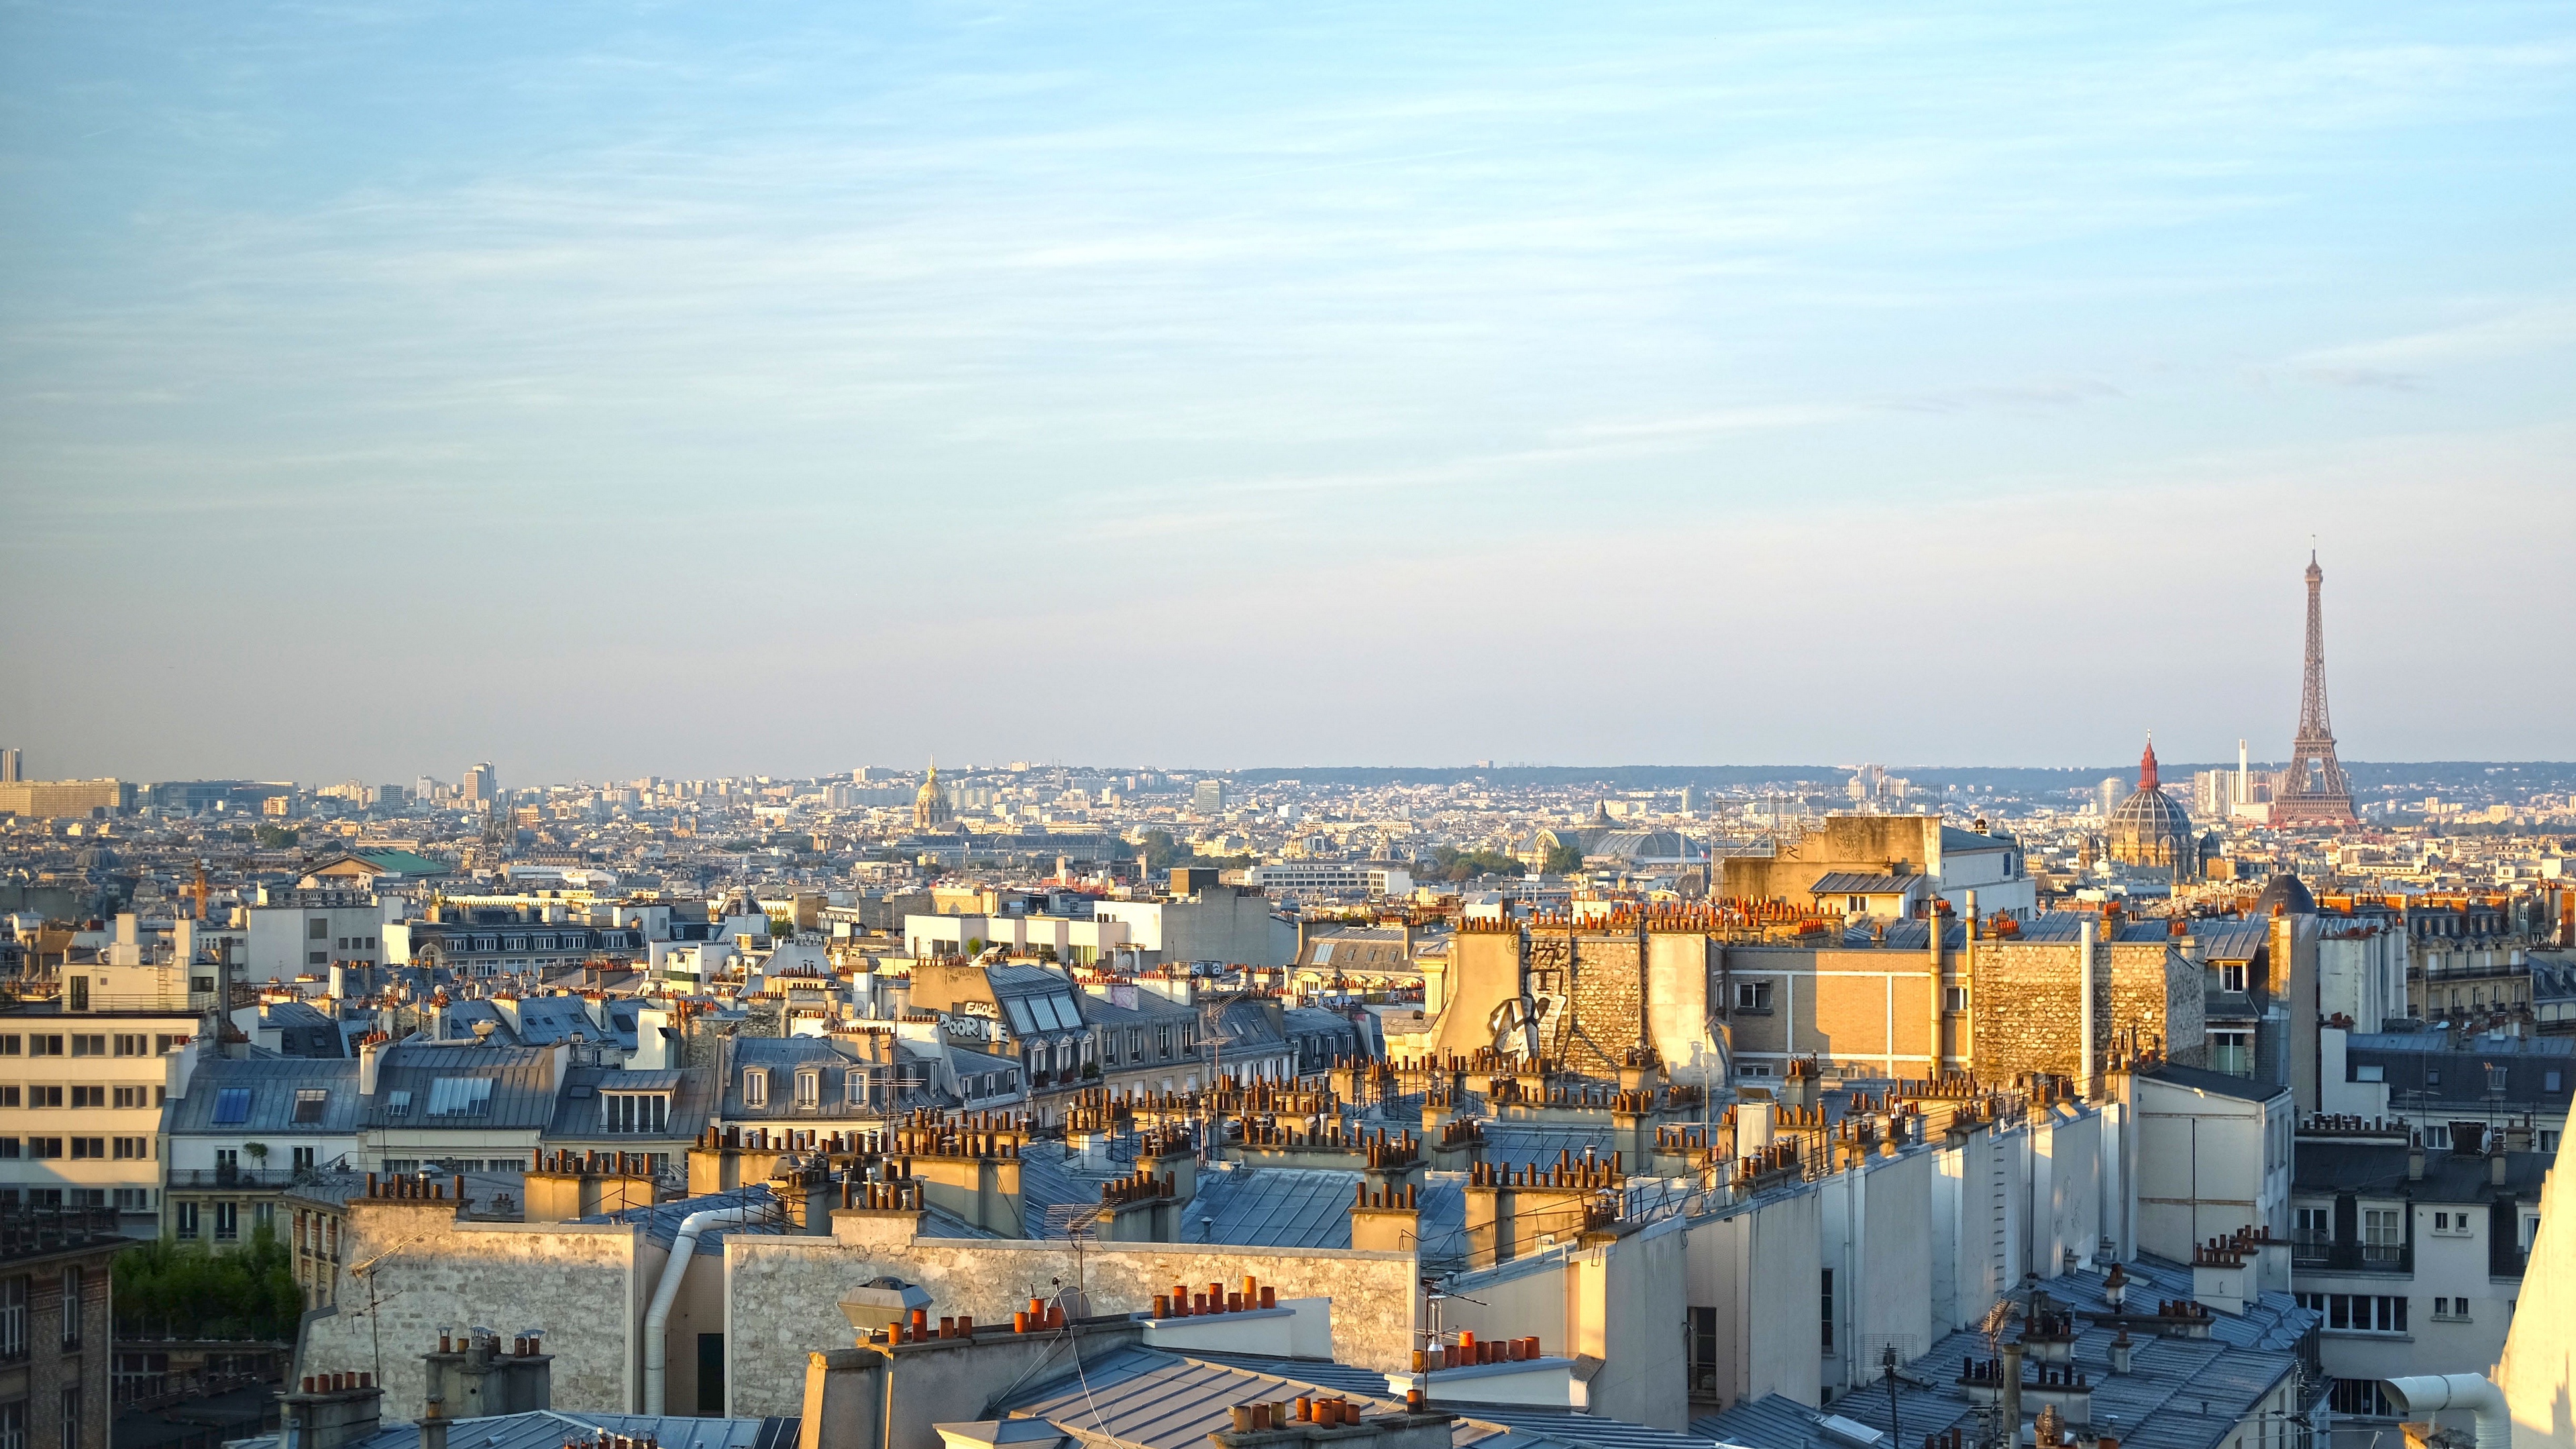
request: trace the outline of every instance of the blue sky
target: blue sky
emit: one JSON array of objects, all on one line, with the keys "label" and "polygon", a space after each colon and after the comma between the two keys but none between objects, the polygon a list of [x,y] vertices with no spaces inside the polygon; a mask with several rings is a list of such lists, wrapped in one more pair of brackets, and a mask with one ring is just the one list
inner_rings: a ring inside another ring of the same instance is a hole
[{"label": "blue sky", "polygon": [[2337,726],[2354,758],[2567,758],[2576,693],[2562,654],[2576,557],[2576,7],[2538,6],[1843,7],[1831,18],[1696,6],[38,6],[0,5],[0,726],[39,774],[405,778],[491,757],[513,777],[806,772],[920,757],[1259,763],[1875,760],[2052,764],[2129,759],[2150,727],[2173,758],[2282,753],[2296,711],[2300,581],[2312,534],[2327,564]]}]

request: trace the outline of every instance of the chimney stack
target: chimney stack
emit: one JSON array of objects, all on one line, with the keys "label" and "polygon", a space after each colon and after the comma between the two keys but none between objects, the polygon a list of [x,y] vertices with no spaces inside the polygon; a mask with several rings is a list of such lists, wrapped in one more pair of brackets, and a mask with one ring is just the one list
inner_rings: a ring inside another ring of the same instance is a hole
[{"label": "chimney stack", "polygon": [[379,1429],[382,1391],[374,1382],[372,1372],[304,1374],[299,1389],[280,1396],[287,1441],[301,1449],[338,1449],[371,1438]]}]

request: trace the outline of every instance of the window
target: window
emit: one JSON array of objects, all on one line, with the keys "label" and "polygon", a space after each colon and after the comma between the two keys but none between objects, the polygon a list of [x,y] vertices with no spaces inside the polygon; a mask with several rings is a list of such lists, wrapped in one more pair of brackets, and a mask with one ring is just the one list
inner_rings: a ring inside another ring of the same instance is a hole
[{"label": "window", "polygon": [[102,1086],[82,1086],[76,1085],[71,1088],[71,1105],[75,1108],[103,1108],[106,1104],[106,1089]]},{"label": "window", "polygon": [[311,1171],[316,1165],[316,1149],[310,1146],[298,1146],[291,1149],[292,1157],[292,1167],[299,1172]]},{"label": "window", "polygon": [[182,1201],[175,1206],[175,1235],[182,1240],[194,1240],[199,1237],[200,1227],[199,1205],[192,1201]]},{"label": "window", "polygon": [[114,1036],[114,1054],[121,1057],[130,1056],[144,1056],[150,1054],[147,1047],[148,1036],[137,1033],[125,1033]]},{"label": "window", "polygon": [[[155,1055],[165,1055],[178,1049],[191,1039],[187,1034],[155,1034]],[[199,989],[211,991],[212,985],[210,980],[205,987]]]},{"label": "window", "polygon": [[1736,983],[1735,994],[1736,1009],[1740,1011],[1767,1012],[1772,1009],[1772,997],[1773,983],[1766,981],[1743,981]]},{"label": "window", "polygon": [[668,1097],[661,1094],[613,1092],[602,1094],[604,1130],[613,1133],[660,1133],[667,1130]]},{"label": "window", "polygon": [[120,1109],[139,1109],[149,1105],[147,1089],[141,1086],[120,1086],[113,1089],[114,1106]]},{"label": "window", "polygon": [[16,1108],[22,1105],[22,1090],[16,1086],[0,1087],[0,1107]]},{"label": "window", "polygon": [[1944,1011],[1950,1013],[1967,1013],[1970,1009],[1970,992],[1967,986],[1950,986],[1944,988]]},{"label": "window", "polygon": [[2381,1082],[2385,1080],[2385,1067],[2379,1064],[2362,1064],[2354,1066],[2354,1081],[2361,1082]]},{"label": "window", "polygon": [[748,1107],[758,1108],[766,1106],[768,1080],[766,1069],[749,1068],[744,1071],[742,1085],[743,1100]]},{"label": "window", "polygon": [[388,1094],[386,1109],[387,1116],[397,1118],[409,1116],[412,1094],[407,1090],[395,1090]]},{"label": "window", "polygon": [[27,1449],[28,1421],[27,1417],[28,1401],[22,1399],[0,1406],[0,1449]]},{"label": "window", "polygon": [[85,1272],[80,1266],[67,1266],[61,1270],[61,1344],[66,1350],[80,1347],[85,1315],[84,1292]]},{"label": "window", "polygon": [[27,1087],[27,1105],[31,1108],[61,1108],[64,1102],[63,1088],[59,1086],[38,1085]]},{"label": "window", "polygon": [[493,1079],[488,1077],[439,1077],[434,1080],[424,1115],[432,1117],[480,1117],[488,1115]]},{"label": "window", "polygon": [[2469,1300],[2464,1297],[2437,1297],[2433,1301],[2432,1316],[2437,1319],[2466,1322],[2470,1319]]},{"label": "window", "polygon": [[2210,1031],[2208,1035],[2210,1065],[2213,1070],[2240,1076],[2250,1075],[2253,1067],[2249,1033],[2241,1031]]},{"label": "window", "polygon": [[80,1449],[82,1395],[78,1386],[60,1390],[60,1449]]},{"label": "window", "polygon": [[0,1137],[0,1160],[15,1160],[21,1158],[21,1140],[11,1135],[10,1137]]},{"label": "window", "polygon": [[1127,1033],[1127,1055],[1130,1062],[1140,1062],[1144,1060],[1144,1044],[1143,1029],[1139,1027],[1130,1027]]},{"label": "window", "polygon": [[2363,1211],[2363,1237],[2365,1262],[2392,1262],[2397,1259],[2403,1238],[2401,1210],[2394,1208],[2368,1208]]},{"label": "window", "polygon": [[63,1157],[63,1137],[34,1137],[26,1138],[27,1158],[56,1159]]},{"label": "window", "polygon": [[2559,1070],[2548,1070],[2543,1073],[2542,1090],[2554,1094],[2563,1090],[2563,1076]]},{"label": "window", "polygon": [[70,1141],[72,1150],[70,1155],[75,1159],[105,1159],[107,1155],[105,1137],[72,1137]]},{"label": "window", "polygon": [[21,1054],[21,1038],[17,1033],[0,1034],[0,1056],[16,1056]]},{"label": "window", "polygon": [[2218,970],[2220,991],[2231,993],[2243,993],[2247,991],[2247,962],[2221,962]]},{"label": "window", "polygon": [[[2346,1294],[2323,1294],[2327,1329],[2340,1331],[2402,1333],[2408,1331],[2407,1299],[2403,1296]],[[2301,1295],[2303,1300],[2321,1295]]]},{"label": "window", "polygon": [[308,939],[316,941],[325,941],[330,939],[330,928],[327,919],[317,917],[308,919]]},{"label": "window", "polygon": [[242,1125],[248,1121],[252,1092],[246,1088],[224,1088],[218,1090],[212,1121],[213,1125]]},{"label": "window", "polygon": [[844,1103],[851,1105],[863,1105],[867,1099],[867,1074],[864,1068],[851,1068],[844,1072]]},{"label": "window", "polygon": [[[23,1276],[0,1279],[0,1363],[24,1360],[28,1354],[28,1317],[29,1279]],[[6,1406],[18,1410],[23,1417],[23,1403]],[[24,1425],[22,1416],[18,1429],[23,1438]]]},{"label": "window", "polygon": [[216,1241],[228,1241],[237,1240],[239,1236],[239,1204],[231,1201],[220,1201],[215,1204],[214,1237]]},{"label": "window", "polygon": [[148,1138],[139,1136],[126,1136],[113,1138],[113,1157],[117,1159],[132,1160],[148,1159],[151,1155]]},{"label": "window", "polygon": [[1821,1275],[1821,1347],[1830,1353],[1834,1347],[1835,1312],[1834,1273],[1832,1269],[1823,1269]]},{"label": "window", "polygon": [[821,1073],[813,1070],[801,1070],[796,1073],[795,1096],[796,1106],[801,1109],[819,1108]]},{"label": "window", "polygon": [[64,1054],[64,1037],[59,1034],[31,1034],[28,1038],[30,1056],[60,1056]]},{"label": "window", "polygon": [[107,1056],[107,1037],[103,1034],[73,1034],[70,1039],[73,1057]]},{"label": "window", "polygon": [[2324,1207],[2296,1207],[2294,1211],[2294,1243],[2300,1246],[2320,1247],[2332,1241],[2331,1209]]},{"label": "window", "polygon": [[150,1210],[150,1190],[142,1188],[116,1188],[114,1192],[115,1205],[121,1212],[142,1212]]},{"label": "window", "polygon": [[2380,1381],[2369,1379],[2339,1379],[2332,1379],[2329,1395],[2331,1410],[2340,1415],[2394,1419],[2400,1417],[2380,1388]]},{"label": "window", "polygon": [[330,1094],[326,1089],[299,1089],[295,1095],[292,1121],[297,1124],[318,1124],[323,1121]]}]

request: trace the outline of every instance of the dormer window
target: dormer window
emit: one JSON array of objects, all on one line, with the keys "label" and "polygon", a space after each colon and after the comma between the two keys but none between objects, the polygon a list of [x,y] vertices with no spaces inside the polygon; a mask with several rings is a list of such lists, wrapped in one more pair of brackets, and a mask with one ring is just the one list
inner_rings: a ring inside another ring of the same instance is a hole
[{"label": "dormer window", "polygon": [[670,1094],[660,1092],[604,1092],[600,1094],[602,1106],[602,1131],[610,1133],[660,1134],[668,1130]]},{"label": "dormer window", "polygon": [[745,1069],[742,1086],[743,1098],[747,1107],[758,1108],[765,1107],[767,1102],[768,1076],[766,1069],[758,1068]]},{"label": "dormer window", "polygon": [[809,1110],[820,1108],[821,1074],[818,1069],[799,1070],[796,1075],[795,1098],[798,1109]]}]

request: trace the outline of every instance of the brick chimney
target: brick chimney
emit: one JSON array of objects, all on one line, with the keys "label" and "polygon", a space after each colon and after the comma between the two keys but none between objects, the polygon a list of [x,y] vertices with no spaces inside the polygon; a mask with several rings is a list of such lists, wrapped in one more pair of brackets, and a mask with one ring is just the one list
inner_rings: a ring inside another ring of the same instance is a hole
[{"label": "brick chimney", "polygon": [[287,1441],[301,1449],[338,1449],[372,1436],[379,1429],[382,1392],[370,1372],[309,1374],[302,1377],[299,1390],[280,1396]]}]

